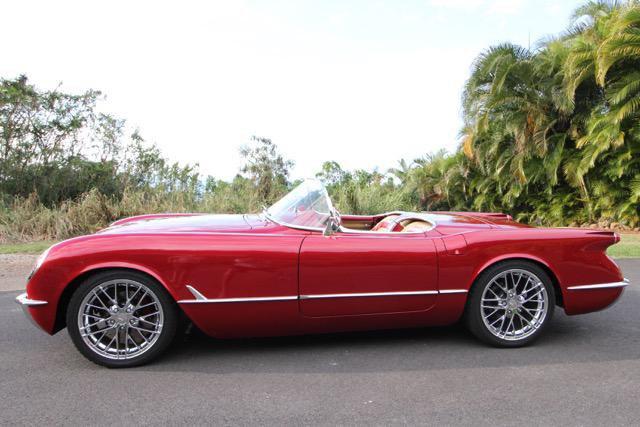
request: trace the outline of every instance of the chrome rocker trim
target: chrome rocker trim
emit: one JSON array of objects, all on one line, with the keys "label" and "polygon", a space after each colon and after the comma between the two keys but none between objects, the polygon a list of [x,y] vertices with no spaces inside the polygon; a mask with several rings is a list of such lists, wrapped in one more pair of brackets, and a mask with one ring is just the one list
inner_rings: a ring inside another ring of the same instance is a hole
[{"label": "chrome rocker trim", "polygon": [[342,298],[371,297],[408,296],[447,294],[452,294],[467,293],[467,290],[461,289],[447,289],[438,291],[434,290],[424,291],[379,292],[371,293],[350,293],[328,294],[317,294],[294,296],[251,297],[223,298],[217,298],[211,299],[207,298],[192,286],[187,284],[187,289],[194,295],[195,299],[190,299],[180,300],[177,302],[182,304],[203,303],[227,303],[250,302],[288,301],[295,300]]},{"label": "chrome rocker trim", "polygon": [[301,295],[300,300],[311,299],[339,298],[362,297],[373,297],[396,296],[428,295],[433,295],[438,294],[438,291],[404,291],[400,292],[386,292],[364,293],[351,293],[329,294],[323,294]]},{"label": "chrome rocker trim", "polygon": [[249,302],[260,302],[275,301],[279,301],[298,300],[297,296],[277,296],[273,297],[249,297],[229,298],[225,298],[207,299],[203,300],[199,299],[191,300],[180,300],[176,302],[183,304],[208,303],[226,303]]},{"label": "chrome rocker trim", "polygon": [[629,285],[629,279],[625,279],[620,282],[616,282],[597,284],[583,285],[575,286],[571,286],[566,289],[570,290],[594,290],[612,288],[623,288]]},{"label": "chrome rocker trim", "polygon": [[467,293],[468,291],[464,289],[446,289],[442,290],[439,290],[439,293],[442,294],[452,294]]},{"label": "chrome rocker trim", "polygon": [[297,300],[298,296],[284,296],[262,297],[249,297],[227,298],[218,298],[212,299],[206,298],[203,294],[198,291],[191,285],[187,285],[186,288],[194,295],[195,299],[180,300],[177,302],[182,304],[203,303],[225,303],[248,302],[257,302],[278,301]]}]

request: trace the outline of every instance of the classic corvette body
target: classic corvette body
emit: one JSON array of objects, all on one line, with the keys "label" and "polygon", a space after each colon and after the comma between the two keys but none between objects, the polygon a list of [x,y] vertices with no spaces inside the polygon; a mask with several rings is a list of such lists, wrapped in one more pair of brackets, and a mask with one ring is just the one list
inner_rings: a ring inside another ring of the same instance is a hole
[{"label": "classic corvette body", "polygon": [[[206,334],[218,338],[280,335],[453,324],[462,318],[473,317],[472,290],[487,288],[478,297],[478,317],[470,320],[472,332],[493,344],[507,346],[529,342],[545,326],[556,304],[572,315],[600,310],[615,302],[628,282],[604,251],[620,239],[614,232],[585,229],[534,228],[513,221],[509,215],[494,213],[440,212],[418,213],[394,212],[370,216],[340,215],[333,209],[322,185],[314,181],[307,181],[263,214],[253,215],[160,214],[123,219],[98,233],[57,243],[42,256],[28,281],[26,293],[17,298],[37,325],[52,335],[71,323],[80,350],[92,360],[108,366],[127,366],[146,362],[142,353],[155,345],[180,312]],[[473,331],[485,324],[484,332]]]}]

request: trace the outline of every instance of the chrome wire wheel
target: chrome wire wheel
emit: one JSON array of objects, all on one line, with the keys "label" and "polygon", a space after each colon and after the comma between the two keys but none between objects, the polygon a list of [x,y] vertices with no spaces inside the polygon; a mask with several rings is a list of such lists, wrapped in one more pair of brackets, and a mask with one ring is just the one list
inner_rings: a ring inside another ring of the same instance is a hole
[{"label": "chrome wire wheel", "polygon": [[80,304],[77,316],[77,322],[81,338],[88,348],[102,357],[113,360],[126,360],[139,357],[154,346],[161,334],[163,328],[164,314],[162,306],[158,297],[149,287],[137,281],[126,279],[119,279],[106,281],[95,286],[84,298]]},{"label": "chrome wire wheel", "polygon": [[508,269],[494,276],[484,288],[481,298],[481,307],[480,312],[484,323],[488,331],[496,337],[503,340],[512,341],[522,340],[532,335],[544,324],[549,308],[549,296],[543,283],[533,272],[522,269]]}]

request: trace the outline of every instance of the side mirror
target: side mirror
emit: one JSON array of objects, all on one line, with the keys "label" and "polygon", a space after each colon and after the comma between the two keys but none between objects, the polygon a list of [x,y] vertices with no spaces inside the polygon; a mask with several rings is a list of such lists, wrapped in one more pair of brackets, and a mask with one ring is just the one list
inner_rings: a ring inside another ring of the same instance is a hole
[{"label": "side mirror", "polygon": [[330,215],[327,222],[327,225],[323,232],[323,236],[327,237],[332,235],[339,230],[340,227],[338,219],[332,215]]}]

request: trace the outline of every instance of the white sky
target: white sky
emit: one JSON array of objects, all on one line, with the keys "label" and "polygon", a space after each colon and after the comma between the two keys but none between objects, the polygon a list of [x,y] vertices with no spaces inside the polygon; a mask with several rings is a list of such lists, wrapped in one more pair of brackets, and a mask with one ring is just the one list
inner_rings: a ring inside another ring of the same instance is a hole
[{"label": "white sky", "polygon": [[82,91],[89,88],[100,89],[108,96],[101,109],[127,119],[130,126],[139,128],[146,139],[157,143],[169,159],[200,164],[201,172],[225,179],[233,178],[240,165],[239,147],[255,135],[272,138],[286,157],[295,161],[294,177],[314,176],[324,160],[337,160],[345,169],[378,167],[382,171],[397,165],[399,158],[410,160],[441,148],[455,150],[460,126],[460,93],[474,57],[487,46],[506,40],[526,45],[565,28],[571,12],[581,1],[513,0],[266,1],[50,1],[15,0],[2,3],[0,77],[12,78],[24,72],[39,88],[52,88],[62,82],[63,91]]}]

